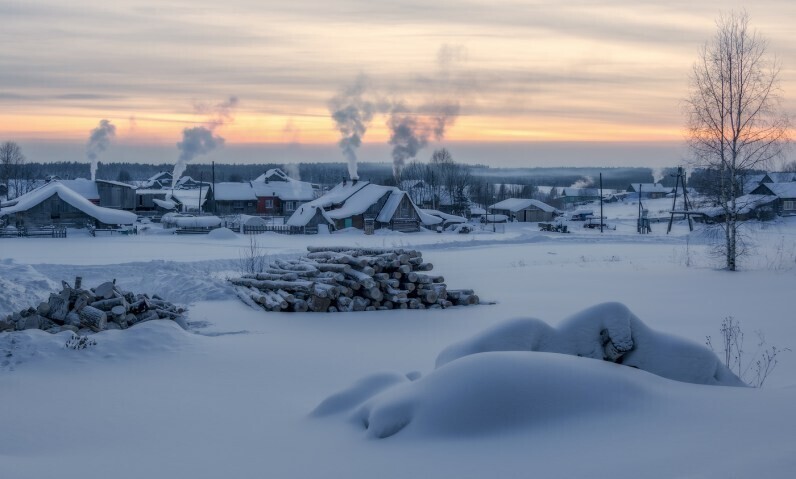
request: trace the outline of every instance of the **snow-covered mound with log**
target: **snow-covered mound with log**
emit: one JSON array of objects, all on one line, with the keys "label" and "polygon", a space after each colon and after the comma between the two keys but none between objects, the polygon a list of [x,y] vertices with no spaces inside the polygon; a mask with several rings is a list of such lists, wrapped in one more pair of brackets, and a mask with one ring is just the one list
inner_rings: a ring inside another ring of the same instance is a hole
[{"label": "snow-covered mound with log", "polygon": [[723,364],[714,353],[702,345],[674,336],[654,331],[648,327],[624,305],[619,303],[603,303],[584,310],[568,318],[555,329],[539,319],[527,318],[510,320],[497,325],[471,338],[452,345],[441,352],[436,361],[437,368],[463,356],[492,351],[533,351],[559,353],[614,362],[644,370],[669,379],[691,383],[713,385],[742,386],[746,385]]},{"label": "snow-covered mound with log", "polygon": [[569,318],[557,329],[537,319],[523,319],[507,321],[469,339],[446,348],[438,357],[436,370],[418,380],[419,375],[379,374],[367,377],[347,389],[327,398],[313,412],[314,417],[345,413],[371,437],[386,438],[408,427],[420,435],[478,435],[609,414],[623,414],[656,401],[664,403],[670,390],[677,388],[667,379],[688,383],[733,386],[746,386],[712,352],[699,345],[648,329],[624,304],[605,303],[587,309]]}]

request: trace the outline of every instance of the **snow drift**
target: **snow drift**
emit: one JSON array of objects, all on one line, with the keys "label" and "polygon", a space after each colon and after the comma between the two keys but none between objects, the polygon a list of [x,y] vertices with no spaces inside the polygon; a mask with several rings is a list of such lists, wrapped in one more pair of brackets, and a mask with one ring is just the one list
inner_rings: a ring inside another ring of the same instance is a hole
[{"label": "snow drift", "polygon": [[322,402],[312,414],[317,417],[348,412],[353,423],[365,429],[370,438],[387,438],[410,426],[414,434],[437,436],[481,435],[568,421],[574,418],[596,418],[611,414],[635,414],[636,408],[667,403],[667,394],[675,388],[667,379],[683,382],[678,388],[694,387],[686,384],[745,386],[713,353],[700,345],[649,329],[625,306],[619,303],[602,303],[574,315],[555,328],[535,318],[509,320],[468,339],[450,346],[438,356],[435,371],[420,379],[416,375],[380,374],[369,376]]},{"label": "snow drift", "polygon": [[441,352],[435,366],[440,367],[463,356],[490,351],[533,351],[559,353],[610,361],[644,370],[669,379],[691,383],[712,385],[745,386],[743,382],[722,363],[713,352],[699,344],[650,329],[624,305],[619,303],[602,303],[580,312],[568,318],[556,329],[538,319],[530,318],[510,320],[497,325],[471,338],[452,345]]}]

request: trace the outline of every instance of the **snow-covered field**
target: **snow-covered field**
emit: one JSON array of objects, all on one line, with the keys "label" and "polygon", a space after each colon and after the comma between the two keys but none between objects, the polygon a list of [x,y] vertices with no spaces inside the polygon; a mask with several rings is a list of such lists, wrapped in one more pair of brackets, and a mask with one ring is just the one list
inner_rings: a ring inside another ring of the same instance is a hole
[{"label": "snow-covered field", "polygon": [[[756,354],[758,330],[772,346],[796,349],[796,322],[793,293],[796,280],[796,223],[793,219],[755,226],[749,233],[756,247],[738,274],[721,271],[704,234],[677,223],[671,236],[665,235],[665,224],[653,224],[653,235],[636,236],[629,205],[607,206],[605,215],[619,227],[603,234],[572,224],[573,234],[540,233],[534,224],[507,224],[505,233],[296,236],[260,235],[258,241],[272,257],[298,255],[310,244],[419,248],[451,288],[471,288],[492,305],[436,310],[324,314],[270,313],[248,308],[237,299],[224,278],[234,274],[248,238],[222,239],[152,235],[93,238],[72,233],[68,239],[0,239],[0,314],[44,298],[59,282],[81,275],[88,286],[114,277],[124,289],[161,294],[167,300],[188,304],[191,330],[185,331],[172,322],[150,321],[126,330],[97,333],[96,346],[79,351],[63,348],[69,333],[30,331],[0,334],[0,457],[0,478],[65,478],[458,477],[631,477],[790,478],[796,474],[796,352],[780,352],[778,365],[761,389],[687,384],[611,363],[546,352],[493,352],[466,356],[435,368],[441,351],[514,317],[536,317],[563,331],[568,317],[601,302],[620,301],[650,329],[701,346],[709,334],[718,348],[721,320],[732,315],[745,331],[744,364]],[[342,390],[362,395],[342,402],[337,413],[312,414],[318,405]],[[375,439],[377,427],[398,428],[386,439]],[[669,359],[687,364],[688,354]]]}]

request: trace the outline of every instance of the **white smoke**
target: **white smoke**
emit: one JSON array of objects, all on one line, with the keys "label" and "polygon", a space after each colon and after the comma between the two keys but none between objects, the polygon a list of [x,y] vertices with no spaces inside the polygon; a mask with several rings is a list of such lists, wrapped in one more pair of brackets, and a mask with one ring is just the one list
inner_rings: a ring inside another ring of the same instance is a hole
[{"label": "white smoke", "polygon": [[594,178],[590,176],[585,176],[575,182],[571,186],[571,188],[581,189],[590,187],[594,185]]},{"label": "white smoke", "polygon": [[225,144],[224,138],[215,134],[215,130],[226,123],[234,122],[234,110],[238,104],[238,97],[230,96],[226,101],[213,105],[195,103],[194,108],[196,113],[210,116],[206,122],[206,126],[201,126],[183,129],[183,140],[176,144],[180,154],[174,166],[172,188],[176,185],[186,168],[188,163],[197,156],[206,154]]},{"label": "white smoke", "polygon": [[330,100],[329,109],[332,117],[341,136],[339,144],[348,163],[349,176],[353,180],[358,179],[357,157],[356,150],[361,146],[363,137],[373,116],[374,107],[372,103],[364,99],[367,83],[366,77],[360,75],[352,85]]},{"label": "white smoke", "polygon": [[98,158],[100,154],[107,149],[110,144],[110,140],[115,136],[116,128],[108,119],[102,119],[97,127],[91,131],[86,150],[86,155],[91,163],[91,181],[96,180],[96,173],[98,166]]},{"label": "white smoke", "polygon": [[294,163],[284,164],[282,169],[287,175],[296,180],[301,180],[300,170],[298,165]]},{"label": "white smoke", "polygon": [[656,168],[651,168],[651,174],[653,178],[653,183],[659,183],[663,180],[665,176],[665,172],[663,167],[654,167]]}]

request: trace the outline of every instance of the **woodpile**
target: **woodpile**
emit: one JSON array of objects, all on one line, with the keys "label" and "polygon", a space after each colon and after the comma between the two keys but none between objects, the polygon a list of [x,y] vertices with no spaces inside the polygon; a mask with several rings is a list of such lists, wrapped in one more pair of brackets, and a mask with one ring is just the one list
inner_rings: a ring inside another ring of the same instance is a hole
[{"label": "woodpile", "polygon": [[480,298],[471,290],[448,290],[443,276],[428,274],[434,266],[424,261],[420,252],[415,250],[370,248],[334,247],[308,247],[309,252],[306,256],[292,260],[276,260],[268,265],[262,272],[229,279],[236,287],[238,296],[245,302],[258,305],[268,311],[307,312],[371,311],[397,309],[437,309],[478,304]]},{"label": "woodpile", "polygon": [[184,310],[164,300],[157,295],[137,294],[120,289],[113,281],[103,283],[94,288],[83,289],[81,276],[76,278],[73,286],[62,280],[62,290],[57,293],[51,293],[49,299],[38,305],[7,316],[4,320],[0,318],[0,331],[11,330],[40,329],[53,333],[69,330],[80,334],[112,329],[126,329],[133,325],[155,319],[169,319],[177,321],[182,327],[186,324],[182,316]]}]

